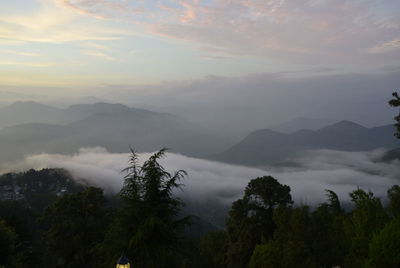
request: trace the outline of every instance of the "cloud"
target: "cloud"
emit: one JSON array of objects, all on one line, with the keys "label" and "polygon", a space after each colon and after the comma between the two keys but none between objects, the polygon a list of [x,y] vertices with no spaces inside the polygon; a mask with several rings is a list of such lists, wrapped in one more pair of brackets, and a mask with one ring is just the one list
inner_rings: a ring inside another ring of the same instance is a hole
[{"label": "cloud", "polygon": [[76,1],[68,0],[56,0],[57,5],[63,8],[71,10],[79,13],[79,14],[92,16],[98,19],[107,19],[120,16],[120,13],[132,13],[130,14],[140,13],[144,11],[144,1],[130,1],[131,3],[138,2],[138,5],[135,5],[135,7],[131,7],[128,3],[128,1],[122,0],[113,1],[107,0],[80,0]]},{"label": "cloud", "polygon": [[[337,1],[307,1],[299,3],[292,1],[260,1],[254,0],[232,1],[211,1],[212,4],[191,4],[189,9],[183,12],[192,11],[194,15],[181,17],[180,22],[160,22],[151,26],[152,32],[165,37],[189,41],[199,45],[197,49],[206,49],[218,54],[221,50],[232,55],[252,55],[282,59],[293,62],[306,63],[324,63],[328,62],[337,63],[349,63],[362,60],[365,56],[364,47],[374,46],[378,36],[395,36],[398,32],[399,27],[388,27],[386,23],[389,18],[382,19],[374,11],[374,6],[371,2],[347,0]],[[189,1],[184,1],[186,7]]]},{"label": "cloud", "polygon": [[[348,193],[359,187],[364,189],[373,191],[377,196],[385,198],[387,189],[395,184],[399,184],[399,177],[400,173],[399,162],[383,163],[376,161],[384,151],[380,150],[369,152],[346,152],[324,150],[309,152],[296,161],[302,165],[298,167],[268,167],[264,169],[251,168],[226,164],[188,157],[182,155],[170,153],[161,162],[168,171],[172,172],[176,170],[183,169],[188,172],[188,176],[183,180],[184,186],[182,191],[177,191],[177,194],[190,203],[204,204],[211,201],[228,206],[235,200],[242,196],[244,188],[251,179],[261,176],[272,175],[282,183],[291,186],[293,196],[296,201],[313,205],[325,200],[324,189],[330,189],[337,192],[342,201],[349,201]],[[13,171],[23,171],[30,168],[40,169],[45,168],[65,168],[78,180],[84,179],[95,185],[103,188],[112,193],[117,193],[122,186],[124,174],[120,171],[127,166],[128,154],[122,153],[110,153],[102,148],[82,149],[74,155],[42,154],[28,156],[22,161],[14,163],[9,163],[3,167],[2,172]],[[140,162],[148,158],[150,154],[140,154]]]},{"label": "cloud", "polygon": [[[396,0],[377,1],[343,0],[306,0],[301,2],[285,0],[240,0],[236,1],[226,0],[201,1],[197,0],[140,1],[128,0],[40,0],[41,5],[37,10],[18,14],[2,14],[0,21],[0,43],[5,44],[17,44],[31,42],[51,43],[56,44],[72,42],[126,39],[134,34],[159,36],[173,45],[185,46],[196,51],[199,58],[221,60],[228,57],[241,59],[257,57],[258,60],[300,64],[347,64],[352,65],[370,63],[378,64],[398,62],[400,54],[396,48],[400,26],[400,17],[396,12],[400,7]],[[104,51],[91,53],[106,59]]]},{"label": "cloud", "polygon": [[75,41],[106,40],[114,40],[119,39],[123,36],[132,35],[131,31],[126,30],[121,27],[112,27],[105,24],[95,22],[70,10],[64,8],[60,8],[59,3],[51,0],[42,0],[38,10],[30,13],[21,14],[17,15],[12,13],[8,14],[2,14],[0,18],[0,37],[1,43],[12,44],[17,44],[29,42],[52,43],[63,43]]},{"label": "cloud", "polygon": [[112,52],[112,50],[107,46],[94,42],[88,42],[81,45],[81,46],[86,49],[83,52],[83,54],[99,58],[110,61],[114,61],[116,59],[108,53]]},{"label": "cloud", "polygon": [[100,51],[84,51],[84,54],[95,57],[103,59],[110,61],[114,61],[116,59],[114,58],[113,57],[109,55],[104,52]]},{"label": "cloud", "polygon": [[88,51],[84,52],[84,54],[95,57],[100,58],[106,60],[115,60],[114,58],[109,55],[106,54],[106,53],[99,51]]},{"label": "cloud", "polygon": [[308,0],[299,2],[286,0],[240,0],[236,1],[224,0],[201,1],[195,0],[172,0],[156,2],[134,1],[88,0],[73,1],[64,0],[59,2],[61,7],[75,11],[81,14],[139,24],[145,27],[149,33],[167,38],[188,41],[193,47],[203,53],[207,51],[213,56],[228,54],[235,56],[259,56],[284,60],[291,62],[304,63],[344,63],[365,62],[371,54],[367,51],[376,51],[376,41],[389,38],[398,38],[398,32],[400,28],[400,18],[395,11],[399,7],[395,0],[383,1],[335,0]]},{"label": "cloud", "polygon": [[[19,92],[19,93],[14,91],[15,88],[13,87],[8,87],[7,90],[10,90],[8,91],[4,90],[0,90],[0,99],[3,101],[12,102],[24,100],[30,100],[34,98],[35,96],[33,95]],[[2,87],[5,89],[7,88],[6,87]]]},{"label": "cloud", "polygon": [[9,65],[20,66],[37,67],[42,68],[49,67],[53,65],[55,65],[51,63],[47,63],[31,62],[24,62],[12,61],[8,61],[0,60],[0,65]]},{"label": "cloud", "polygon": [[0,53],[3,54],[7,54],[23,56],[32,57],[39,57],[40,55],[41,54],[35,53],[22,51],[10,50],[0,50]]},{"label": "cloud", "polygon": [[400,48],[400,39],[397,39],[381,44],[370,49],[370,53],[382,53],[389,52],[395,50],[399,50]]},{"label": "cloud", "polygon": [[[69,0],[58,0],[57,3],[59,6],[68,9],[70,9],[84,15],[91,15],[99,19],[104,19],[105,17],[95,13],[83,8],[79,7],[79,5]],[[103,2],[101,1],[80,1],[80,4],[82,4],[82,2],[90,3]]]},{"label": "cloud", "polygon": [[196,5],[185,1],[181,1],[180,3],[186,10],[184,14],[181,18],[180,20],[181,22],[186,23],[194,20],[197,18],[196,9]]}]

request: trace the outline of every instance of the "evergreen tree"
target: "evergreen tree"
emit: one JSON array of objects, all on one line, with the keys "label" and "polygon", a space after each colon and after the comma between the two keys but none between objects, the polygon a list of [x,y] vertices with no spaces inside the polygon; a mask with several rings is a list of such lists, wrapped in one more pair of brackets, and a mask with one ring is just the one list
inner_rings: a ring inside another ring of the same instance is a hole
[{"label": "evergreen tree", "polygon": [[274,236],[273,244],[274,248],[278,249],[281,265],[282,268],[297,267],[305,267],[312,268],[317,267],[314,260],[315,258],[314,253],[312,250],[312,242],[315,238],[312,233],[312,224],[308,206],[299,206],[301,207],[290,208],[279,207],[274,214],[274,221],[277,226]]},{"label": "evergreen tree", "polygon": [[216,268],[220,268],[224,267],[225,263],[225,255],[227,243],[227,233],[224,231],[214,231],[206,234],[200,239],[198,247],[201,260],[202,267]]},{"label": "evergreen tree", "polygon": [[123,250],[135,266],[140,267],[154,268],[163,267],[178,267],[179,259],[180,247],[183,241],[183,230],[189,223],[189,217],[180,217],[180,211],[183,204],[179,198],[173,196],[173,190],[182,186],[179,182],[187,172],[180,170],[171,175],[159,164],[159,159],[165,155],[165,149],[163,149],[154,154],[139,167],[137,155],[133,150],[130,157],[129,165],[125,170],[127,173],[123,187],[120,193],[121,206],[112,225],[106,241],[108,248],[110,266],[119,253]]},{"label": "evergreen tree", "polygon": [[347,245],[345,237],[344,226],[346,216],[344,211],[341,206],[339,199],[335,192],[326,189],[328,200],[317,207],[311,214],[312,220],[311,222],[312,226],[312,247],[313,257],[319,268],[320,267],[326,267],[343,266],[343,259],[347,250]]},{"label": "evergreen tree", "polygon": [[104,231],[107,226],[106,216],[107,214],[104,206],[105,200],[101,189],[93,187],[89,187],[84,191],[66,195],[60,198],[45,210],[41,220],[49,226],[48,230],[45,232],[44,237],[49,249],[48,259],[50,267],[97,267],[97,256],[96,247],[104,238]]},{"label": "evergreen tree", "polygon": [[[397,92],[394,92],[392,95],[393,97],[394,98],[389,101],[389,105],[395,107],[399,107],[400,105],[400,98]],[[395,125],[397,129],[397,133],[395,134],[397,138],[400,138],[400,112],[398,115],[394,117],[394,118],[397,123]]]},{"label": "evergreen tree", "polygon": [[388,224],[381,230],[373,236],[369,245],[369,257],[367,262],[365,266],[372,268],[379,268],[383,267],[388,268],[396,268],[400,267],[400,217]]},{"label": "evergreen tree", "polygon": [[273,220],[273,213],[276,208],[289,206],[293,203],[291,198],[289,186],[280,184],[277,180],[270,176],[265,176],[251,180],[247,186],[243,198],[234,202],[230,211],[227,221],[228,240],[227,263],[227,267],[247,267],[251,256],[256,245],[263,241],[271,239],[276,226]]},{"label": "evergreen tree", "polygon": [[32,208],[27,207],[23,202],[13,201],[2,201],[0,204],[0,216],[8,226],[11,226],[16,235],[16,250],[20,256],[21,262],[28,264],[32,267],[36,265],[41,267],[44,246],[43,248],[40,243],[33,240],[35,234],[38,241],[39,237],[40,228],[36,220],[36,216],[32,212]]},{"label": "evergreen tree", "polygon": [[347,221],[346,228],[346,234],[350,242],[349,253],[346,258],[345,263],[348,267],[360,268],[364,267],[364,262],[368,255],[369,248],[368,247],[370,241],[373,235],[377,232],[387,223],[388,217],[382,206],[379,198],[375,197],[372,192],[366,192],[360,188],[350,193],[350,196],[355,207]]},{"label": "evergreen tree", "polygon": [[388,210],[389,214],[392,218],[395,218],[400,216],[400,186],[398,185],[394,185],[387,191],[388,195],[389,202],[388,206]]},{"label": "evergreen tree", "polygon": [[18,260],[16,249],[16,244],[17,236],[11,227],[7,226],[4,221],[0,217],[0,268],[1,266],[8,267],[20,267]]}]

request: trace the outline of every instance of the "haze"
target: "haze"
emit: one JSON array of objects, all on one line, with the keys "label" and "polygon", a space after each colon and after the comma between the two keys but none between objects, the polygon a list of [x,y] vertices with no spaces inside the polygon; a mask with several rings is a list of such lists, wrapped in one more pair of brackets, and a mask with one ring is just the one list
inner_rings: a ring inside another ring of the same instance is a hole
[{"label": "haze", "polygon": [[[127,154],[130,145],[140,152],[151,152],[167,146],[172,152],[201,161],[218,161],[270,172],[277,167],[313,169],[309,164],[317,160],[307,158],[310,152],[319,155],[326,150],[342,153],[368,155],[377,150],[381,152],[379,160],[386,159],[386,154],[399,146],[394,136],[393,117],[399,112],[386,104],[400,83],[400,2],[396,0],[309,0],[300,2],[285,0],[180,0],[155,1],[105,0],[17,0],[2,2],[0,12],[0,162],[17,163],[42,154],[70,157],[83,148],[103,147],[111,157]],[[345,177],[356,185],[354,176]],[[397,164],[394,158],[385,165]],[[285,172],[282,181],[292,176]],[[365,164],[371,159],[362,158]]]}]

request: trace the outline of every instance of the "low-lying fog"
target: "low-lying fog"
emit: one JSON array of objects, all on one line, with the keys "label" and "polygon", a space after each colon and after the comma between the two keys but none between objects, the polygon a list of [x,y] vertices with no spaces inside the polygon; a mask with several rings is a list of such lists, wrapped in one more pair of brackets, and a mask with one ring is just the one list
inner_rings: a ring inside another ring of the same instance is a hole
[{"label": "low-lying fog", "polygon": [[[187,170],[188,176],[183,180],[184,188],[176,193],[189,203],[201,203],[216,202],[227,205],[242,196],[244,188],[251,179],[259,176],[272,175],[281,183],[291,186],[293,199],[298,203],[314,205],[325,200],[324,188],[335,191],[344,202],[349,200],[348,193],[359,187],[363,189],[372,191],[377,196],[385,198],[387,189],[395,184],[399,184],[400,173],[399,162],[384,163],[378,160],[385,150],[378,150],[367,152],[346,152],[325,150],[307,152],[300,158],[293,160],[296,164],[291,167],[276,167],[252,168],[232,165],[188,157],[168,152],[161,162],[169,172],[181,169]],[[96,186],[102,187],[109,193],[116,193],[121,189],[124,174],[120,171],[127,166],[129,154],[123,153],[109,153],[103,148],[82,148],[74,155],[42,154],[28,156],[22,161],[4,164],[0,172],[23,171],[31,168],[35,169],[50,168],[63,168],[69,171],[76,180],[84,179]],[[151,154],[147,153],[138,155],[141,162]]]}]

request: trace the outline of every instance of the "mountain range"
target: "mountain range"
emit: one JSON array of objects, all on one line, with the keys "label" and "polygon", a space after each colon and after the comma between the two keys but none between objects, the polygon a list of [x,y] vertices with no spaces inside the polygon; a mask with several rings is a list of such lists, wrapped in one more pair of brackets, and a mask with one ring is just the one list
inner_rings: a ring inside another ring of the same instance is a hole
[{"label": "mountain range", "polygon": [[227,146],[226,142],[209,134],[200,127],[174,115],[127,107],[121,104],[99,103],[74,105],[64,109],[55,108],[34,102],[18,102],[0,109],[0,134],[0,161],[6,161],[15,160],[26,154],[34,154],[43,152],[54,153],[73,153],[82,147],[102,146],[112,152],[125,152],[129,150],[129,146],[140,152],[147,151],[154,151],[164,147],[171,148],[172,151],[194,156],[198,156],[222,150]]},{"label": "mountain range", "polygon": [[300,130],[316,130],[335,123],[338,122],[332,119],[324,118],[315,118],[301,117],[297,117],[293,119],[282,123],[281,124],[273,125],[267,128],[278,132],[287,133],[291,133]]},{"label": "mountain range", "polygon": [[315,150],[326,149],[346,151],[364,151],[379,148],[393,149],[399,147],[399,142],[392,134],[396,131],[392,125],[369,128],[350,121],[343,121],[332,124],[330,120],[319,119],[299,118],[280,125],[280,129],[284,132],[268,129],[262,129],[252,132],[239,142],[233,145],[228,140],[212,134],[209,129],[204,128],[175,115],[128,107],[121,104],[101,103],[73,105],[63,109],[32,102],[17,102],[0,109],[0,161],[5,162],[16,160],[25,155],[41,153],[54,153],[69,154],[77,152],[78,148],[101,146],[112,152],[127,152],[130,146],[139,152],[150,152],[166,147],[175,152],[190,156],[205,158],[228,163],[253,166],[261,166],[288,162],[307,150]]},{"label": "mountain range", "polygon": [[302,152],[309,150],[319,150],[324,149],[346,151],[366,151],[381,148],[393,149],[400,146],[399,140],[394,137],[395,129],[393,125],[387,125],[378,127],[368,128],[350,121],[340,121],[340,122],[315,130],[299,130],[292,133],[283,133],[267,129],[258,130],[251,133],[238,143],[221,153],[210,157],[210,159],[228,163],[255,166],[259,166],[277,164],[293,159],[301,155]]}]

